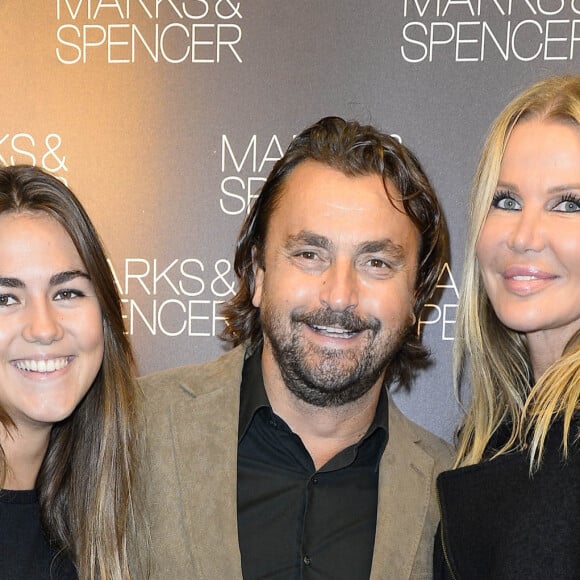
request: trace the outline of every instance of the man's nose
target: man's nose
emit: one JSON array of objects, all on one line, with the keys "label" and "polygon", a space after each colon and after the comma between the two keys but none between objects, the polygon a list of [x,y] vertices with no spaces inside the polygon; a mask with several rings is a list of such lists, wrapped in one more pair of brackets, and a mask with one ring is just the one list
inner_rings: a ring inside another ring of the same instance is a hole
[{"label": "man's nose", "polygon": [[334,311],[344,311],[350,308],[357,308],[359,300],[359,282],[357,270],[349,259],[338,259],[326,270],[322,276],[320,294],[320,301]]}]

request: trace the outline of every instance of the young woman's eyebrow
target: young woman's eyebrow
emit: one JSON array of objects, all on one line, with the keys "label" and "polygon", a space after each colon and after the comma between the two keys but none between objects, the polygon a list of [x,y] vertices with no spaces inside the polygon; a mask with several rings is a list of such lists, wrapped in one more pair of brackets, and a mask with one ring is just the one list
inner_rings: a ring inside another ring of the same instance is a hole
[{"label": "young woman's eyebrow", "polygon": [[86,272],[79,270],[69,270],[71,271],[66,271],[55,274],[51,277],[49,282],[51,286],[55,286],[69,281],[78,277],[82,277],[86,279],[90,280],[89,276]]},{"label": "young woman's eyebrow", "polygon": [[0,287],[13,288],[24,288],[25,286],[24,282],[16,278],[6,277],[4,277],[0,276]]}]

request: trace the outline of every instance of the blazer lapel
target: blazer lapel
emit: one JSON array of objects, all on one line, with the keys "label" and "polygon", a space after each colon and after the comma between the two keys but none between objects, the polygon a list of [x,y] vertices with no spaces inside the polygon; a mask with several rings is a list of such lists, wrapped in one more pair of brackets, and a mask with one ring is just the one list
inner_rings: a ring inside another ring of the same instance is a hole
[{"label": "blazer lapel", "polygon": [[196,397],[183,385],[184,397],[172,405],[170,417],[178,485],[183,506],[181,514],[185,538],[191,548],[192,570],[196,571],[195,578],[211,579],[220,578],[237,579],[242,577],[237,525],[237,448],[240,378],[224,375],[222,385]]},{"label": "blazer lapel", "polygon": [[390,578],[401,580],[410,578],[428,511],[431,489],[434,460],[417,445],[412,433],[406,424],[406,420],[389,398],[389,439],[380,466],[376,533],[371,576],[371,580]]}]

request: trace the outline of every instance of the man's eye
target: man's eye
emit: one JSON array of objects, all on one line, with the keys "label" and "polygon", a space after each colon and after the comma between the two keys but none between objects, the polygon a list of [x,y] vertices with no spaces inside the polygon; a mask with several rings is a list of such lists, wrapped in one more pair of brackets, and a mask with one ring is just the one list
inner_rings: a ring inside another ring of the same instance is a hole
[{"label": "man's eye", "polygon": [[361,259],[358,268],[367,275],[381,279],[389,278],[399,271],[402,266],[402,262],[395,258],[392,259],[375,257],[365,257]]},{"label": "man's eye", "polygon": [[302,258],[306,260],[313,260],[317,258],[317,254],[315,252],[309,251],[303,251],[298,254],[298,257]]}]

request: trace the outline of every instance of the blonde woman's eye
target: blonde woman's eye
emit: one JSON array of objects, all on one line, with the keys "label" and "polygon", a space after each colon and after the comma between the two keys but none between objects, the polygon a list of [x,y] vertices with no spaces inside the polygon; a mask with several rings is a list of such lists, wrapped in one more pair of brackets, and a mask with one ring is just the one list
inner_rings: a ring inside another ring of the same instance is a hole
[{"label": "blonde woman's eye", "polygon": [[508,191],[504,191],[500,190],[495,193],[492,202],[492,207],[508,211],[517,211],[521,209],[521,205],[515,198],[512,193]]},{"label": "blonde woman's eye", "polygon": [[580,198],[572,194],[567,194],[560,199],[553,209],[558,212],[569,213],[574,213],[580,211]]}]

